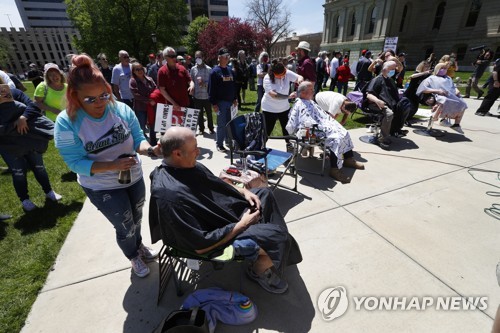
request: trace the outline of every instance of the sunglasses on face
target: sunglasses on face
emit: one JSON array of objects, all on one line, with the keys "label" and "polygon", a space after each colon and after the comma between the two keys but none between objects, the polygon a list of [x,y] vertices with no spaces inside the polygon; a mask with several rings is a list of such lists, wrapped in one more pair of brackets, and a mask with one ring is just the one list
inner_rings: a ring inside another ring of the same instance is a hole
[{"label": "sunglasses on face", "polygon": [[95,103],[98,99],[101,101],[108,101],[110,98],[110,94],[108,93],[104,93],[99,96],[95,97],[85,97],[83,100],[84,103],[89,105]]},{"label": "sunglasses on face", "polygon": [[175,58],[178,56],[176,55],[167,55],[168,58]]},{"label": "sunglasses on face", "polygon": [[127,59],[130,57],[127,55],[123,55],[125,56],[121,56],[121,58]]}]

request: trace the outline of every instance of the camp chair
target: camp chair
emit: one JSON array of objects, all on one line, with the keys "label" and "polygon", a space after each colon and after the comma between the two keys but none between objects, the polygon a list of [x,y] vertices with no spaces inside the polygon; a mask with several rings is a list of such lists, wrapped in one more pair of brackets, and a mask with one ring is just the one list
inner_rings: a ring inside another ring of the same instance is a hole
[{"label": "camp chair", "polygon": [[[245,170],[248,162],[248,167],[264,174],[273,191],[278,186],[297,192],[297,171],[295,166],[297,157],[297,138],[293,136],[268,137],[266,131],[265,121],[262,113],[257,112],[242,115],[235,117],[228,123],[227,128],[228,135],[230,139],[230,160],[232,165],[234,163],[235,155],[239,156]],[[268,139],[288,139],[292,142],[293,148],[292,152],[283,151],[266,148],[266,143]],[[282,179],[287,174],[294,177],[294,187],[290,187],[280,184]],[[278,179],[274,180],[269,180],[269,174],[277,173]],[[277,168],[283,166],[284,170],[277,171]]]},{"label": "camp chair", "polygon": [[193,260],[199,262],[211,262],[214,270],[219,270],[223,268],[225,263],[235,260],[239,261],[243,261],[244,257],[235,256],[234,247],[230,244],[204,254],[197,254],[196,252],[179,248],[170,244],[169,241],[173,237],[169,233],[168,227],[170,222],[168,216],[160,216],[158,207],[155,199],[151,196],[149,215],[150,224],[154,223],[153,229],[159,229],[163,243],[159,253],[158,263],[159,265],[159,290],[157,299],[157,303],[159,303],[165,291],[172,276],[173,278],[177,296],[182,296],[184,292],[181,285],[182,281],[194,282],[195,280],[200,281],[196,277],[194,272],[189,268],[189,260]]}]

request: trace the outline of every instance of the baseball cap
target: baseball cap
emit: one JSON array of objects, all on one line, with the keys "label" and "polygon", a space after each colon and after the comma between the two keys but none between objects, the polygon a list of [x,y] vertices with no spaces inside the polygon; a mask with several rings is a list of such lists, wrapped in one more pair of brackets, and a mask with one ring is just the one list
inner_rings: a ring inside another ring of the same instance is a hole
[{"label": "baseball cap", "polygon": [[153,54],[149,54],[149,58],[155,58],[157,57]]},{"label": "baseball cap", "polygon": [[176,59],[178,60],[182,60],[180,61],[184,60],[184,57],[180,55],[178,55]]},{"label": "baseball cap", "polygon": [[362,55],[365,55],[367,51],[366,49],[363,49],[361,52]]},{"label": "baseball cap", "polygon": [[221,56],[229,56],[229,52],[228,49],[223,47],[224,48],[220,48],[218,51],[218,55]]},{"label": "baseball cap", "polygon": [[61,71],[57,64],[52,63],[48,63],[44,65],[44,72],[46,73],[51,69],[55,69],[59,71],[59,72]]},{"label": "baseball cap", "polygon": [[398,57],[403,57],[401,56],[406,57],[406,53],[402,52],[398,54]]}]

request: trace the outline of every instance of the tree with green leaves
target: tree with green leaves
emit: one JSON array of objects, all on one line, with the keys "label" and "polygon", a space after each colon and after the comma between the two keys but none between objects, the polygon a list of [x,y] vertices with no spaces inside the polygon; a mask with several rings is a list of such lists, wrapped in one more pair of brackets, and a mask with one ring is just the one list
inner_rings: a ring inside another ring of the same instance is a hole
[{"label": "tree with green leaves", "polygon": [[209,22],[209,18],[203,15],[196,18],[191,22],[188,28],[188,33],[183,39],[183,44],[186,48],[188,53],[194,55],[195,51],[200,50],[200,47],[198,41],[199,34],[205,29]]},{"label": "tree with green leaves", "polygon": [[247,0],[246,5],[248,12],[248,16],[251,22],[257,26],[259,31],[269,33],[270,31],[273,37],[265,42],[265,49],[270,54],[272,48],[276,43],[279,40],[287,36],[290,30],[291,20],[290,21],[291,14],[286,2],[283,0]]},{"label": "tree with green leaves", "polygon": [[12,47],[10,43],[7,38],[1,37],[0,38],[0,65],[5,65],[8,63],[9,59],[9,51],[10,51]]},{"label": "tree with green leaves", "polygon": [[[100,52],[104,52],[110,57],[117,59],[119,50],[126,50],[133,57],[145,62],[149,53],[156,53],[157,49],[169,45],[179,45],[184,28],[188,23],[187,17],[188,9],[185,0],[171,0],[167,1],[149,0],[65,0],[69,17],[80,32],[81,38],[74,41],[78,50],[94,57]],[[157,41],[156,46],[151,37],[152,33],[156,34]]]}]

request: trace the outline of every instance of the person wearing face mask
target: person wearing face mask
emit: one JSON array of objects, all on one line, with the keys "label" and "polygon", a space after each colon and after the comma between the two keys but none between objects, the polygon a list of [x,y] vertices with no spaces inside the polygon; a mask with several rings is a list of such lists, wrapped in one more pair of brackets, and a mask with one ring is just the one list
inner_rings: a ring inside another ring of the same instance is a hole
[{"label": "person wearing face mask", "polygon": [[[449,126],[454,130],[462,134],[463,134],[460,123],[464,113],[467,108],[467,104],[463,100],[458,89],[451,78],[446,75],[449,63],[438,63],[434,69],[434,74],[423,81],[417,90],[417,95],[426,94],[432,94],[435,96],[436,104],[433,109],[434,113],[433,112],[434,121],[441,117],[442,119],[440,123],[443,126]],[[454,119],[454,125],[450,124],[447,118]]]},{"label": "person wearing face mask", "polygon": [[208,127],[211,135],[215,133],[213,124],[212,111],[212,107],[209,99],[208,90],[208,85],[211,67],[204,63],[202,51],[195,51],[195,65],[190,69],[190,74],[194,82],[194,93],[193,97],[194,101],[194,108],[200,110],[199,117],[198,116],[199,135],[203,135],[205,130],[204,117],[205,113],[207,117]]},{"label": "person wearing face mask", "polygon": [[382,112],[384,115],[381,125],[381,135],[378,139],[379,145],[385,149],[389,148],[390,141],[389,135],[396,137],[401,137],[406,135],[407,131],[402,129],[403,126],[411,107],[411,102],[405,97],[400,99],[397,87],[391,77],[397,66],[396,62],[392,61],[388,61],[383,64],[381,73],[376,77],[370,81],[366,88],[366,98],[368,108],[372,109],[376,112]]}]

